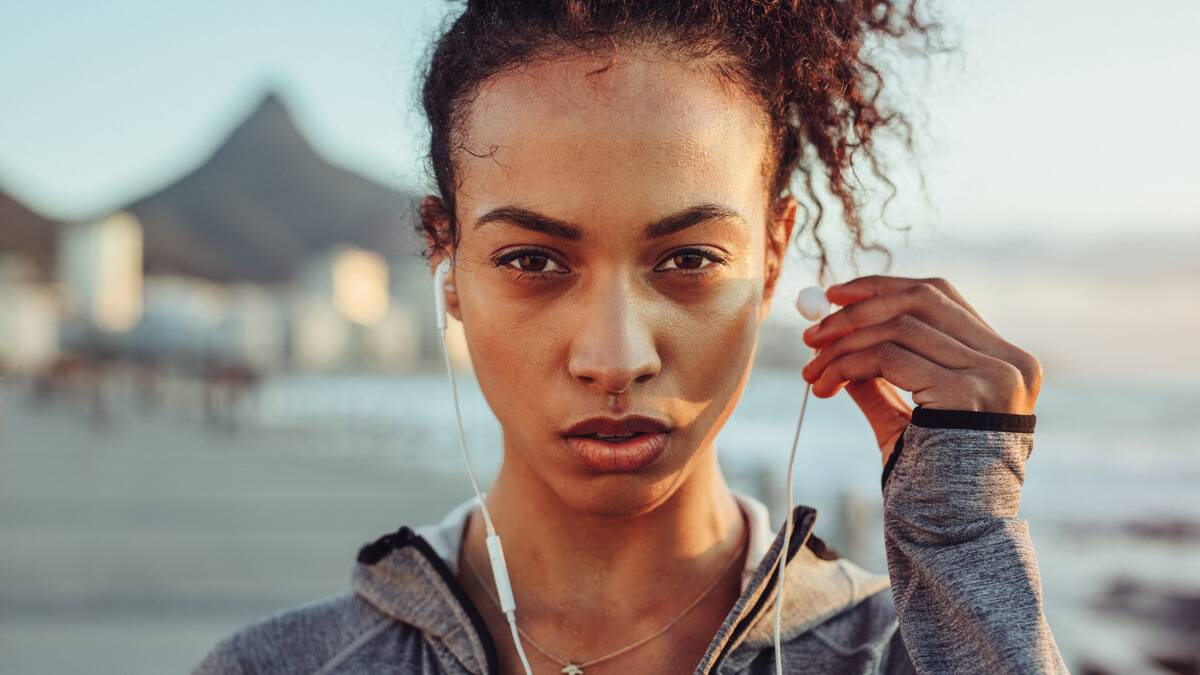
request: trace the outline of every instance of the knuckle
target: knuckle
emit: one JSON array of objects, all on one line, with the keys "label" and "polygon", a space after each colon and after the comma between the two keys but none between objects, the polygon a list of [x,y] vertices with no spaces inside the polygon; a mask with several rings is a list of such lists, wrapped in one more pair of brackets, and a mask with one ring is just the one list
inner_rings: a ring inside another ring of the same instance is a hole
[{"label": "knuckle", "polygon": [[1010,363],[1001,361],[997,367],[997,373],[1000,380],[1007,390],[1011,390],[1024,389],[1026,385],[1025,377],[1021,370],[1016,366]]},{"label": "knuckle", "polygon": [[1039,360],[1031,354],[1021,349],[1016,349],[1013,365],[1021,374],[1024,384],[1031,389],[1039,389],[1043,378],[1043,369]]},{"label": "knuckle", "polygon": [[931,277],[923,280],[926,284],[928,284],[941,291],[947,293],[953,288],[949,281],[942,277]]},{"label": "knuckle", "polygon": [[893,342],[889,341],[880,343],[874,348],[877,358],[881,363],[892,364],[899,362],[903,357],[904,349]]},{"label": "knuckle", "polygon": [[907,292],[912,298],[913,305],[922,306],[939,303],[944,296],[942,292],[933,285],[925,281],[921,282],[909,288]]},{"label": "knuckle", "polygon": [[1039,360],[1033,358],[1032,369],[1033,374],[1032,383],[1039,390],[1044,378],[1044,370]]},{"label": "knuckle", "polygon": [[936,285],[927,281],[923,281],[922,283],[918,284],[916,288],[921,297],[927,300],[937,300],[944,296],[940,288]]},{"label": "knuckle", "polygon": [[923,326],[924,324],[910,314],[900,314],[889,321],[891,330],[895,335],[903,337],[915,337]]}]

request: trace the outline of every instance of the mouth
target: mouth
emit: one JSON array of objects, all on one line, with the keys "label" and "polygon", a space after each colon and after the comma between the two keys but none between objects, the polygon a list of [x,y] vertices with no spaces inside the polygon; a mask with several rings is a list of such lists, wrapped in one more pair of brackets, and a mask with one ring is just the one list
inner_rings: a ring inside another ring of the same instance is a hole
[{"label": "mouth", "polygon": [[610,443],[618,444],[630,439],[645,434],[631,434],[610,436],[599,434],[583,434],[576,437],[584,438],[588,438]]},{"label": "mouth", "polygon": [[623,418],[592,418],[571,426],[563,434],[564,442],[570,452],[585,468],[597,472],[630,472],[642,469],[653,463],[666,449],[668,438],[672,430],[669,424],[650,417],[640,416],[628,416]]},{"label": "mouth", "polygon": [[667,422],[653,417],[641,415],[628,415],[620,418],[602,417],[589,418],[574,424],[561,432],[565,436],[594,436],[601,439],[610,440],[642,434],[666,433],[671,431],[671,425]]}]

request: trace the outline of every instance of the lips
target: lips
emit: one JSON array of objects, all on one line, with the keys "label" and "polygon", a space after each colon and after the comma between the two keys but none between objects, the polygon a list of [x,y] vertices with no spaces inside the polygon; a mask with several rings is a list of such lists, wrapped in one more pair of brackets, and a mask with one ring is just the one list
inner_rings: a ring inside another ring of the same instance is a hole
[{"label": "lips", "polygon": [[631,415],[621,418],[594,417],[575,424],[570,427],[563,432],[563,436],[592,436],[596,435],[609,437],[626,436],[643,433],[657,434],[671,431],[670,425],[650,417],[637,415]]},{"label": "lips", "polygon": [[563,434],[565,444],[575,458],[586,468],[596,472],[632,472],[646,467],[653,463],[665,450],[671,427],[667,423],[648,417],[635,415],[617,419],[600,417],[588,419],[571,426]]}]

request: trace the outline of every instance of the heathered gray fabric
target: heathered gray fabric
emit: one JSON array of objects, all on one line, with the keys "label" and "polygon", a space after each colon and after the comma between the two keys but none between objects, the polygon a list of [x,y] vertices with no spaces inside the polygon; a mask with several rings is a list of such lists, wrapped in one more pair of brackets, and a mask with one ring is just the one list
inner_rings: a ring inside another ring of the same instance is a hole
[{"label": "heathered gray fabric", "polygon": [[[1025,462],[1032,448],[1032,432],[927,428],[910,424],[903,433],[903,449],[884,487],[884,533],[890,576],[872,575],[847,560],[826,560],[804,545],[817,513],[806,506],[797,506],[786,574],[783,652],[788,673],[1067,673],[1042,611],[1039,574],[1026,523],[1016,516]],[[216,674],[348,673],[481,674],[495,672],[495,650],[472,605],[454,579],[462,522],[468,508],[459,506],[442,522],[388,539],[374,564],[356,562],[349,590],[260,618],[220,641],[194,671],[194,675]],[[698,674],[773,675],[773,560],[782,545],[782,530],[771,537],[760,503],[738,494],[751,523],[751,550],[757,561],[744,577],[743,592],[694,671]],[[629,672],[636,672],[636,659],[629,659]]]}]

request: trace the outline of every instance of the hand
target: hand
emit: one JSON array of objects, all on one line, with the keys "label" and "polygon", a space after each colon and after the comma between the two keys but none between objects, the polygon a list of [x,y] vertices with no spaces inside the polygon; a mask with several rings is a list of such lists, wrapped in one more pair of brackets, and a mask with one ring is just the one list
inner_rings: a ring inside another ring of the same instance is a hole
[{"label": "hand", "polygon": [[885,462],[911,418],[911,409],[894,387],[912,392],[913,402],[926,408],[1032,414],[1042,382],[1042,367],[1035,357],[1002,339],[946,280],[940,278],[918,279],[871,275],[826,289],[830,302],[843,307],[804,332],[804,341],[819,351],[803,369],[804,379],[813,384],[812,394],[824,398],[834,396],[844,384],[874,429]]}]

